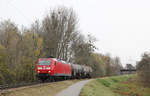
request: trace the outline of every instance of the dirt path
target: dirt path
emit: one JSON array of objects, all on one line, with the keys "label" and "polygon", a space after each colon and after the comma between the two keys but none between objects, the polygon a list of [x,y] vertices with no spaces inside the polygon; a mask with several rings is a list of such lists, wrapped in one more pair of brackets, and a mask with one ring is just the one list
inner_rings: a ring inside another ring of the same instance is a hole
[{"label": "dirt path", "polygon": [[92,80],[83,80],[85,81],[81,81],[72,85],[66,89],[57,94],[56,96],[79,96],[80,92],[84,85],[90,81]]}]

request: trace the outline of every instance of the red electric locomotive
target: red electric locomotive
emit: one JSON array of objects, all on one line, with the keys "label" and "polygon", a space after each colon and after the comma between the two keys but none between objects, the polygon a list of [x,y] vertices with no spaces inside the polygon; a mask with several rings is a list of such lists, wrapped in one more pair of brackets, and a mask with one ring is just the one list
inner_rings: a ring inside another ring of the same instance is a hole
[{"label": "red electric locomotive", "polygon": [[37,77],[41,79],[43,81],[49,78],[49,79],[54,80],[58,78],[58,77],[61,78],[66,79],[71,77],[72,71],[71,66],[70,64],[65,62],[66,61],[58,60],[55,58],[39,58],[37,64],[36,73],[37,71]]}]

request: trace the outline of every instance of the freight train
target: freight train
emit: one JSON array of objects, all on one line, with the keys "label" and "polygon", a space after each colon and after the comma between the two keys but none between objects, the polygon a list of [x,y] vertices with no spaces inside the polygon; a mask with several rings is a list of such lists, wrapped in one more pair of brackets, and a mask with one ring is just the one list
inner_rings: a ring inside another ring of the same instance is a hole
[{"label": "freight train", "polygon": [[36,70],[36,75],[39,79],[43,81],[48,80],[55,81],[59,80],[74,79],[86,78],[90,78],[91,77],[92,69],[91,67],[83,65],[69,63],[62,60],[60,60],[55,58],[49,57],[51,58],[39,58],[37,63]]}]

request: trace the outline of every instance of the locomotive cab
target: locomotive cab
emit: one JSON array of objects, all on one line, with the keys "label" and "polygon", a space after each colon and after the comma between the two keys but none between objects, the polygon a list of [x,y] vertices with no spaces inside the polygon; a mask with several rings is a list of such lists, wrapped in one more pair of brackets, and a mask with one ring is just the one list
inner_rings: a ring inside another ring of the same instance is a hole
[{"label": "locomotive cab", "polygon": [[37,78],[41,79],[43,81],[47,79],[52,80],[50,81],[55,81],[57,78],[57,80],[60,79],[66,79],[71,78],[71,65],[64,61],[56,59],[57,58],[39,58],[37,65],[36,71],[37,75]]},{"label": "locomotive cab", "polygon": [[36,74],[37,72],[37,77],[41,79],[42,80],[48,79],[48,76],[49,78],[52,74],[52,72],[53,66],[52,66],[54,62],[51,58],[39,58],[39,59],[37,63]]}]

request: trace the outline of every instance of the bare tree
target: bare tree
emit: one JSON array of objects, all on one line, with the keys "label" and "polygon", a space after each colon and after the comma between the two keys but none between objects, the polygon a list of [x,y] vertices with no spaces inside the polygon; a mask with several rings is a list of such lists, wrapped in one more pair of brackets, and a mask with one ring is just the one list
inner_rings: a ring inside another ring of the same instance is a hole
[{"label": "bare tree", "polygon": [[77,33],[77,18],[73,10],[74,9],[69,9],[64,7],[60,7],[60,8],[52,10],[50,10],[50,14],[45,17],[43,21],[43,31],[45,50],[47,50],[47,56],[52,55],[57,58],[61,59],[65,59],[66,60],[70,51],[67,50],[70,50],[70,45],[72,42],[72,36],[76,31]]}]

